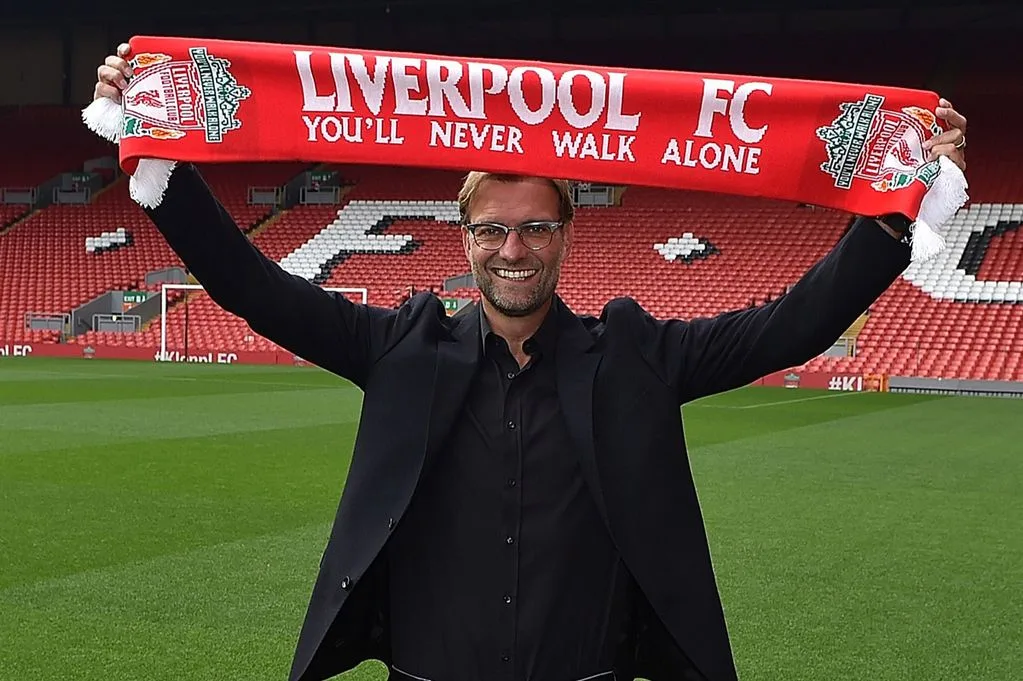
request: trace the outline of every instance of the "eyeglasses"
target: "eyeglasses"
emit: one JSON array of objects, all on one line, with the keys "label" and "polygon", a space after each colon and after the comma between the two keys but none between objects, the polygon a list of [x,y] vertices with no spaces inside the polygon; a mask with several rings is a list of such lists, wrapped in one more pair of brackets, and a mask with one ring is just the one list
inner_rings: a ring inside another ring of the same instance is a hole
[{"label": "eyeglasses", "polygon": [[541,250],[546,247],[552,242],[554,232],[565,224],[558,221],[530,221],[513,228],[496,222],[483,222],[466,224],[465,228],[469,231],[477,245],[484,250],[498,250],[503,246],[507,239],[509,232],[516,232],[521,242],[530,250]]}]

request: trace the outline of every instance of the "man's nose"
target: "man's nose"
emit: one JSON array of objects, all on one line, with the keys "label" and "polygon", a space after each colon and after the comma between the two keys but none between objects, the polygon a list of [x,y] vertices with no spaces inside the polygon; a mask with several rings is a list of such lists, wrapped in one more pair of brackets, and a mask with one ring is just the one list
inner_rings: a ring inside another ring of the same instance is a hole
[{"label": "man's nose", "polygon": [[513,262],[526,256],[531,251],[522,242],[517,232],[509,231],[506,239],[500,250],[501,257],[509,262]]}]

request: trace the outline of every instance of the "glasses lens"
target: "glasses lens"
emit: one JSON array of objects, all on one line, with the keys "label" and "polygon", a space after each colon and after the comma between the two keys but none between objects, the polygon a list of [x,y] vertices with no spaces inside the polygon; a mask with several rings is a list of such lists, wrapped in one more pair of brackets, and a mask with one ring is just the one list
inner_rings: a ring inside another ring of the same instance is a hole
[{"label": "glasses lens", "polygon": [[553,225],[546,223],[525,224],[519,229],[520,237],[525,245],[529,248],[534,249],[540,249],[546,247],[552,240]]},{"label": "glasses lens", "polygon": [[474,237],[477,243],[481,248],[488,249],[495,249],[500,248],[505,239],[505,232],[497,227],[486,225],[480,225],[475,228],[473,232]]}]

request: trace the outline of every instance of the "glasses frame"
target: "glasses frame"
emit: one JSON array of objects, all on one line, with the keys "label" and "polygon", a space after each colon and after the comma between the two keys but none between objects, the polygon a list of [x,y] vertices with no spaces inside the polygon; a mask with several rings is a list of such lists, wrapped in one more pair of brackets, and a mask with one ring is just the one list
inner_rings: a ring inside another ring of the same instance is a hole
[{"label": "glasses frame", "polygon": [[[548,247],[553,241],[555,232],[564,227],[565,222],[560,220],[530,220],[513,228],[498,222],[487,221],[463,224],[463,226],[471,235],[475,244],[481,249],[489,251],[496,251],[501,249],[507,241],[508,236],[510,232],[515,232],[524,246],[529,250],[538,251]],[[523,240],[522,229],[542,225],[547,227],[548,239],[544,245],[535,247],[529,245]],[[503,232],[503,237],[500,243],[495,247],[482,246],[477,239],[476,228],[489,227],[498,229]]]}]

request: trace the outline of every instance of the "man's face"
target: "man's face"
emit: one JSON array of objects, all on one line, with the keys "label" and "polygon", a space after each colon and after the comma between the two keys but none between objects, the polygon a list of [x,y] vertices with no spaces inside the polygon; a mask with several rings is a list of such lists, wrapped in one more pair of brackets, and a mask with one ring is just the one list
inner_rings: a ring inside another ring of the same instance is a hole
[{"label": "man's face", "polygon": [[[498,250],[485,250],[479,247],[467,230],[463,230],[463,244],[476,282],[484,298],[501,314],[516,317],[527,316],[543,307],[553,296],[560,274],[561,266],[570,249],[571,224],[555,230],[550,244],[541,250],[532,250],[522,243],[517,233],[510,231],[503,246]],[[491,179],[484,180],[468,209],[467,222],[495,222],[514,228],[524,223],[536,221],[557,221],[559,217],[559,199],[557,191],[549,182],[536,178],[525,178],[520,181],[510,182]]]}]

